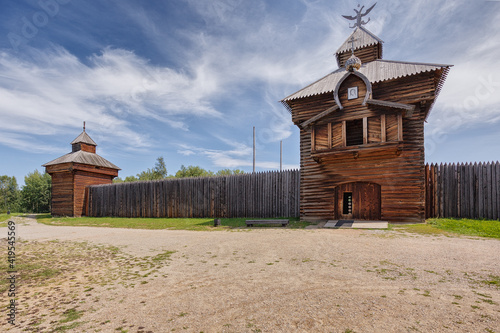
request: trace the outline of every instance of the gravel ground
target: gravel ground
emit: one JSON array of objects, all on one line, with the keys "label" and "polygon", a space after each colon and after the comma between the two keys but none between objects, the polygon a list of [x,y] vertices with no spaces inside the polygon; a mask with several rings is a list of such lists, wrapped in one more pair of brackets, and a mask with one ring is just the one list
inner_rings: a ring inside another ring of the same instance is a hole
[{"label": "gravel ground", "polygon": [[[429,236],[382,230],[295,230],[276,228],[208,232],[49,226],[39,224],[33,219],[16,218],[18,225],[18,266],[23,260],[53,268],[58,273],[19,279],[17,324],[14,328],[3,319],[0,323],[0,331],[69,332],[340,332],[500,332],[500,241],[466,237]],[[7,293],[0,295],[1,304],[8,304]],[[0,237],[5,237],[7,229],[0,227]],[[4,258],[6,245],[4,239],[1,247]]]}]

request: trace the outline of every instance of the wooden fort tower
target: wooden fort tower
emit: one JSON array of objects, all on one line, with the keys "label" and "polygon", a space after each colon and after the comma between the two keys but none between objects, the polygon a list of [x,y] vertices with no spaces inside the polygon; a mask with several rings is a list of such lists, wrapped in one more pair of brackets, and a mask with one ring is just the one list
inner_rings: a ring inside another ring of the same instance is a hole
[{"label": "wooden fort tower", "polygon": [[345,17],[358,20],[352,33],[336,52],[339,69],[282,100],[283,105],[291,112],[292,120],[300,129],[301,174],[300,205],[301,219],[312,221],[343,219],[370,220],[384,220],[392,222],[422,222],[425,218],[424,125],[451,66],[447,65],[382,60],[382,40],[364,28],[362,19],[373,7],[364,13],[357,11],[357,17]]},{"label": "wooden fort tower", "polygon": [[54,216],[72,216],[79,217],[86,214],[85,210],[86,206],[86,187],[90,185],[111,184],[113,179],[118,176],[118,172],[119,168],[107,160],[96,154],[96,144],[85,131],[85,124],[83,131],[76,139],[71,142],[72,148],[72,152],[56,159],[43,165],[52,178],[52,190],[51,213]]}]

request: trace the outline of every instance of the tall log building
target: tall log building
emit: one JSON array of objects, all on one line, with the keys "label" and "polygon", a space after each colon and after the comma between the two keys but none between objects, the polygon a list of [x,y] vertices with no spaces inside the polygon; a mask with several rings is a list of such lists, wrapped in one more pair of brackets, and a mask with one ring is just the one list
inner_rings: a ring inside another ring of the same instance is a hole
[{"label": "tall log building", "polygon": [[341,219],[370,220],[384,220],[392,222],[422,222],[425,218],[424,123],[428,117],[447,75],[451,65],[383,60],[383,41],[365,28],[358,22],[353,32],[335,53],[340,68],[280,101],[290,112],[294,123],[300,130],[301,177],[300,200],[301,220],[316,221]]},{"label": "tall log building", "polygon": [[86,214],[86,187],[92,185],[111,184],[113,179],[118,176],[119,168],[102,157],[96,154],[96,144],[85,131],[85,125],[83,131],[77,138],[71,142],[72,148],[72,152],[65,155],[43,165],[52,178],[52,189],[51,214],[54,216],[70,216],[79,217]]}]

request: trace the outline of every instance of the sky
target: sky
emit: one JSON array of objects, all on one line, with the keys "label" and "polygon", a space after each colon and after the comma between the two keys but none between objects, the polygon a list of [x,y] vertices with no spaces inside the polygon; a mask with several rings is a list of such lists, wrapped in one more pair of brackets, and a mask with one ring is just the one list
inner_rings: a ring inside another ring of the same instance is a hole
[{"label": "sky", "polygon": [[[15,176],[20,184],[29,172],[45,170],[41,165],[71,151],[70,142],[80,134],[85,120],[87,132],[98,145],[97,153],[121,168],[120,177],[134,175],[154,166],[157,157],[164,156],[169,174],[174,174],[182,166],[195,165],[214,171],[227,168],[252,172],[252,127],[256,127],[256,171],[280,170],[280,141],[283,141],[283,169],[299,169],[299,130],[291,121],[291,116],[279,101],[338,68],[334,53],[351,33],[350,22],[340,15],[352,15],[359,2],[348,0],[167,0],[163,1],[127,0],[90,1],[76,0],[0,0],[0,175]],[[426,161],[431,163],[497,161],[500,155],[500,1],[439,0],[379,1],[369,15],[370,20],[365,27],[384,41],[384,59],[454,65],[425,127]],[[360,2],[368,8],[372,2]]]}]

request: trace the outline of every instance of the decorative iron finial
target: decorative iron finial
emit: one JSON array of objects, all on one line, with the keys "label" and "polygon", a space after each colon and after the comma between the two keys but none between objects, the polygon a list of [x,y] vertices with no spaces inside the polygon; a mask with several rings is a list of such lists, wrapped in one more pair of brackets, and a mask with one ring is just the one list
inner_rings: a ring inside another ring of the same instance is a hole
[{"label": "decorative iron finial", "polygon": [[[370,17],[366,22],[362,20],[364,16],[368,15],[375,6],[378,3],[376,3],[368,9],[363,13],[362,12],[364,8],[364,6],[361,7],[360,10],[354,9],[355,13],[356,11],[356,16],[351,16],[341,15],[345,18],[349,20],[356,20],[356,24],[355,22],[353,26],[350,26],[350,28],[362,27],[362,25],[366,25],[370,20]],[[359,3],[358,5],[358,9],[360,7]]]},{"label": "decorative iron finial", "polygon": [[85,124],[85,120],[83,123],[83,131],[84,133],[86,128]]}]

